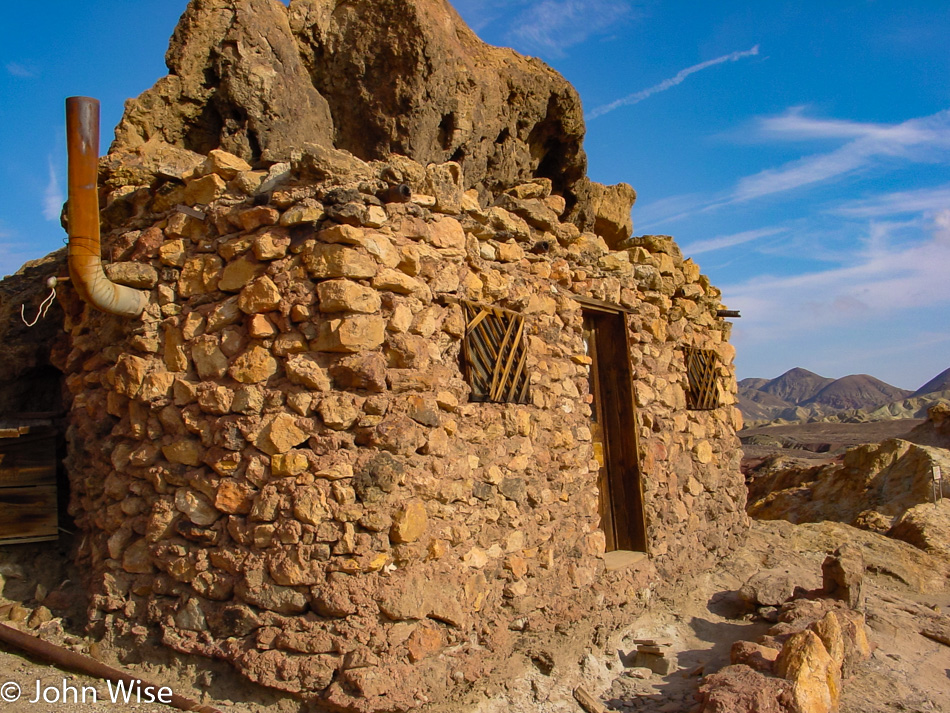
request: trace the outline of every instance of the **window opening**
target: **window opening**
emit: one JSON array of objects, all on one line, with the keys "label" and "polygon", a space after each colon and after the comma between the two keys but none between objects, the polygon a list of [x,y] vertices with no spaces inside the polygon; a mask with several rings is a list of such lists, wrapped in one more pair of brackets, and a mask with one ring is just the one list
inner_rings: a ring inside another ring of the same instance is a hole
[{"label": "window opening", "polygon": [[512,403],[528,404],[529,380],[526,368],[527,354],[524,338],[525,319],[523,315],[511,311],[467,301],[461,301],[466,318],[466,331],[463,343],[464,373],[471,390],[470,400],[477,402]]},{"label": "window opening", "polygon": [[687,408],[693,410],[710,410],[718,408],[720,404],[720,395],[716,377],[718,362],[717,354],[713,350],[684,347],[688,381],[687,396]]}]

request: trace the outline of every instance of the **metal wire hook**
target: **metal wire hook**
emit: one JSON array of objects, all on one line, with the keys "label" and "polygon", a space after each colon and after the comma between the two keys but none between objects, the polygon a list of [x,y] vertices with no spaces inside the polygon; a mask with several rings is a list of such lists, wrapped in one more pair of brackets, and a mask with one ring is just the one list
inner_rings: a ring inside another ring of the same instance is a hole
[{"label": "metal wire hook", "polygon": [[56,294],[55,289],[59,281],[57,277],[53,276],[47,279],[46,284],[50,289],[50,293],[41,303],[36,316],[32,321],[28,321],[25,316],[25,304],[21,304],[21,319],[27,326],[31,328],[36,325],[41,318],[44,318],[55,300]]}]

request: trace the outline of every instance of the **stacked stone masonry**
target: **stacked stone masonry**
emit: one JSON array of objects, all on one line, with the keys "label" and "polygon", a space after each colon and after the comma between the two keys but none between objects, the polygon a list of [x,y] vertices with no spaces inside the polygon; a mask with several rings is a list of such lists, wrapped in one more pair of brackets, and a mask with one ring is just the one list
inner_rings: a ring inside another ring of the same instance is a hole
[{"label": "stacked stone masonry", "polygon": [[[111,279],[146,290],[150,301],[141,321],[103,315],[65,295],[70,350],[62,365],[70,398],[71,511],[84,535],[81,558],[90,580],[91,618],[124,635],[159,638],[171,649],[230,661],[248,679],[343,710],[401,710],[478,680],[505,662],[518,635],[632,605],[647,587],[701,569],[732,546],[746,527],[729,325],[716,317],[721,295],[667,236],[645,236],[614,244],[559,220],[566,206],[544,178],[518,186],[485,205],[474,191],[465,192],[458,164],[421,166],[402,157],[367,164],[334,151],[314,150],[263,172],[220,150],[192,160],[175,180],[128,186],[104,165],[104,237]],[[606,572],[590,429],[589,363],[582,335],[582,307],[575,294],[623,306],[630,343],[650,563],[644,568]],[[459,358],[466,327],[459,299],[501,306],[525,315],[530,404],[470,403]],[[716,351],[721,407],[708,411],[687,410],[684,346]],[[413,199],[389,203],[400,184],[409,184]]]}]

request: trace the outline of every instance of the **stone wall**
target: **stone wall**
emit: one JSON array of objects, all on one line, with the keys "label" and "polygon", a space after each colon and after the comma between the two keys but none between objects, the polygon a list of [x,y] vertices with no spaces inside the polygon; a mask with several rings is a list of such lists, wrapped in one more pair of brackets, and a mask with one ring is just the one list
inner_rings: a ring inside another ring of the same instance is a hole
[{"label": "stone wall", "polygon": [[[92,621],[143,643],[156,637],[175,650],[228,660],[252,681],[348,710],[400,710],[471,684],[505,663],[520,632],[546,632],[567,621],[612,616],[651,586],[700,569],[731,547],[746,525],[729,327],[716,316],[720,294],[667,236],[647,236],[613,244],[559,219],[566,206],[545,178],[518,186],[488,205],[464,190],[458,164],[421,166],[401,157],[367,164],[334,150],[313,149],[262,172],[221,151],[175,159],[180,178],[149,186],[131,185],[104,159],[106,247],[112,279],[149,291],[150,303],[141,320],[123,320],[90,310],[66,310],[71,350],[62,365],[72,401],[69,432],[73,514],[84,535],[80,556],[90,581]],[[651,565],[606,573],[591,441],[588,364],[582,333],[582,309],[572,294],[599,299],[627,308]],[[503,307],[526,315],[530,404],[471,403],[459,359],[466,326],[458,298]],[[687,410],[685,346],[708,348],[719,354],[720,409]],[[394,202],[401,184],[410,185],[414,198]]]}]

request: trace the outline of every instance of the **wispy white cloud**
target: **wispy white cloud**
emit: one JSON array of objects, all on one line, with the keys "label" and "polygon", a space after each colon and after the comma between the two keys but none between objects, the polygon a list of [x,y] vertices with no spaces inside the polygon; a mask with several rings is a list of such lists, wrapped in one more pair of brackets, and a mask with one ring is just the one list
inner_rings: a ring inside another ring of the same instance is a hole
[{"label": "wispy white cloud", "polygon": [[800,108],[796,108],[783,115],[762,120],[759,126],[760,136],[790,140],[849,138],[849,142],[832,152],[816,154],[740,179],[731,195],[729,202],[740,202],[772,195],[841,178],[867,168],[884,159],[897,159],[907,162],[924,163],[944,160],[950,151],[950,111],[944,111],[927,117],[911,119],[896,125],[872,124],[835,120],[816,120],[803,116]]},{"label": "wispy white cloud", "polygon": [[809,117],[804,114],[806,106],[790,107],[785,114],[759,119],[758,130],[759,135],[775,135],[781,138],[792,139],[856,139],[863,138],[878,139],[894,142],[907,143],[924,140],[930,135],[928,130],[916,123],[920,120],[912,120],[895,125],[879,124],[833,119],[822,119]]},{"label": "wispy white cloud", "polygon": [[[663,226],[677,221],[694,213],[711,202],[711,198],[708,194],[698,193],[680,194],[656,200],[646,199],[643,193],[639,192],[634,215],[638,229],[661,230]],[[723,200],[721,196],[715,200]]]},{"label": "wispy white cloud", "polygon": [[618,23],[631,17],[633,8],[631,3],[621,0],[543,0],[532,3],[512,20],[512,28],[506,37],[516,45],[558,56],[562,54],[563,48],[580,43],[591,37],[614,29]]},{"label": "wispy white cloud", "polygon": [[950,210],[945,210],[927,220],[920,218],[907,221],[875,222],[870,224],[861,249],[853,253],[849,261],[835,268],[781,277],[763,275],[739,284],[722,286],[723,293],[729,304],[743,311],[743,329],[758,341],[785,339],[794,334],[806,334],[823,327],[852,326],[857,322],[892,318],[902,313],[912,313],[924,307],[937,308],[950,305],[950,292],[946,288],[946,277],[950,272]]},{"label": "wispy white cloud", "polygon": [[34,78],[36,75],[36,70],[30,66],[17,62],[10,62],[5,65],[5,68],[9,74],[19,78]]},{"label": "wispy white cloud", "polygon": [[44,191],[43,202],[43,215],[46,220],[51,221],[58,220],[60,216],[63,204],[65,199],[53,161],[52,157],[48,157],[48,181]]},{"label": "wispy white cloud", "polygon": [[836,208],[832,212],[846,217],[867,218],[881,217],[914,213],[933,213],[950,209],[950,183],[937,187],[890,193],[866,199],[849,201]]},{"label": "wispy white cloud", "polygon": [[478,32],[498,21],[507,14],[508,15],[527,5],[531,4],[531,0],[453,0],[452,5],[465,20],[472,29]]},{"label": "wispy white cloud", "polygon": [[691,256],[711,252],[736,246],[751,242],[764,237],[768,237],[786,232],[788,228],[780,227],[770,227],[761,229],[745,231],[738,233],[701,240],[686,244],[681,247],[684,254]]},{"label": "wispy white cloud", "polygon": [[[801,107],[795,107],[780,116],[760,119],[748,135],[759,141],[786,141],[845,140],[845,145],[829,152],[818,153],[738,179],[734,186],[709,194],[685,194],[638,205],[638,218],[657,229],[690,216],[753,200],[841,180],[865,172],[886,170],[911,164],[942,163],[950,162],[950,110],[891,125],[805,117]],[[895,193],[845,203],[829,212],[846,217],[866,218],[935,211],[950,206],[950,183],[933,188]]]},{"label": "wispy white cloud", "polygon": [[673,77],[666,79],[651,87],[641,90],[602,106],[594,109],[585,117],[589,120],[595,119],[619,108],[636,104],[658,93],[665,91],[682,83],[686,78],[695,73],[714,66],[728,62],[734,62],[746,57],[754,56],[759,54],[759,44],[748,50],[735,52],[691,66],[680,71]]}]

